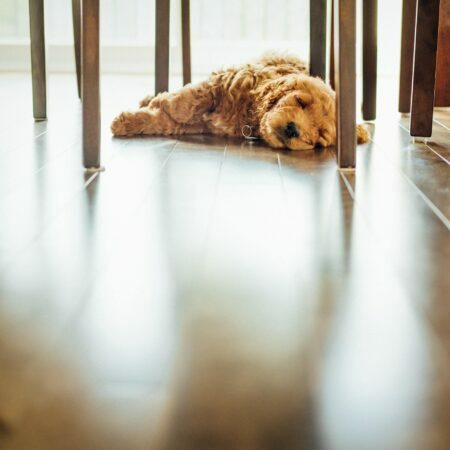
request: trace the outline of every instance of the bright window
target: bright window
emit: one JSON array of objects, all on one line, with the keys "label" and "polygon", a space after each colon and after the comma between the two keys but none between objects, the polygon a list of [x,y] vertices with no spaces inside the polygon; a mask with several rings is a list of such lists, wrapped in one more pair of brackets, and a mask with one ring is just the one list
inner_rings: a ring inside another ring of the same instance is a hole
[{"label": "bright window", "polygon": [[[236,63],[253,58],[265,51],[274,49],[291,51],[308,59],[309,21],[309,0],[191,0],[191,15],[193,68],[196,73],[208,72],[219,66]],[[152,71],[154,38],[154,0],[101,0],[101,30],[103,53],[103,69],[110,71]],[[27,68],[26,51],[13,51],[8,46],[27,46],[29,40],[28,17],[28,0],[0,0],[0,59],[10,58],[8,70]],[[72,49],[71,0],[45,0],[46,14],[46,35],[49,48],[49,70],[73,70]],[[393,75],[398,72],[401,16],[401,0],[379,0],[379,72]],[[171,56],[173,72],[180,73],[179,17],[180,11],[180,0],[172,0]],[[0,71],[9,62],[0,63]],[[360,14],[362,1],[358,2]]]}]

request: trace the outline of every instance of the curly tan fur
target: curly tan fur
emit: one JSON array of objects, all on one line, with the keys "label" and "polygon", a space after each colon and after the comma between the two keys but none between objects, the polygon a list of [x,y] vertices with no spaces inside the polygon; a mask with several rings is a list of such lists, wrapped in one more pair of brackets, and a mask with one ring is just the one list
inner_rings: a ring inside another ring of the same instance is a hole
[{"label": "curly tan fur", "polygon": [[[154,97],[150,96],[141,101],[139,110],[124,112],[114,119],[111,129],[115,136],[150,135],[169,135],[207,133],[226,136],[242,136],[243,127],[249,125],[253,136],[263,138],[271,147],[297,150],[334,145],[336,140],[335,92],[320,79],[309,76],[307,66],[300,60],[294,57],[274,55],[268,55],[254,63],[215,72],[205,81],[198,84],[188,84],[176,93],[162,93]],[[368,142],[368,133],[363,126],[357,125],[357,133],[358,143]]]}]

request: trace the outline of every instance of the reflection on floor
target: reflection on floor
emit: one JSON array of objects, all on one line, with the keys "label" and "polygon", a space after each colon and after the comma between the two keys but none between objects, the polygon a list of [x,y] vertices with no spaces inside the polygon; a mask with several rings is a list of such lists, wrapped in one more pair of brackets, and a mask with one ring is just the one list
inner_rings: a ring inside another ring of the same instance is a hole
[{"label": "reflection on floor", "polygon": [[338,174],[332,149],[294,153],[273,151],[262,145],[210,137],[111,139],[107,126],[113,114],[147,94],[147,80],[108,77],[104,81],[103,174],[85,176],[80,165],[80,108],[73,79],[63,76],[50,77],[49,122],[32,123],[29,83],[27,76],[1,75],[0,90],[3,106],[0,119],[0,447],[5,450],[118,449],[136,450],[383,449],[450,449],[450,354],[449,217],[450,111],[437,112],[434,137],[426,143],[412,143],[406,128],[409,122],[386,110],[380,104],[380,119],[372,126],[373,143],[359,148],[357,174]]}]

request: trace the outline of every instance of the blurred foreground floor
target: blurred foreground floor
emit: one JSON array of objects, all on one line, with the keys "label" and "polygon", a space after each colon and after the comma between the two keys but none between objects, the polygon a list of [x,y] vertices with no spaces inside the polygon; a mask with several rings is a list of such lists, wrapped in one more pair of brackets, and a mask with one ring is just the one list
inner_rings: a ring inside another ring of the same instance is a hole
[{"label": "blurred foreground floor", "polygon": [[381,91],[380,119],[372,127],[373,143],[358,148],[357,174],[338,174],[332,149],[294,153],[274,151],[262,145],[210,137],[111,139],[107,126],[116,112],[131,107],[151,90],[152,83],[141,78],[107,77],[103,80],[103,173],[87,176],[81,168],[80,108],[73,77],[50,76],[49,122],[33,123],[29,76],[0,75],[0,394],[0,448],[7,450],[284,450],[298,449],[369,450],[442,450],[450,448],[450,260],[449,217],[450,111],[438,111],[432,140],[413,144],[406,129],[409,121],[394,114],[395,101],[387,91]]}]

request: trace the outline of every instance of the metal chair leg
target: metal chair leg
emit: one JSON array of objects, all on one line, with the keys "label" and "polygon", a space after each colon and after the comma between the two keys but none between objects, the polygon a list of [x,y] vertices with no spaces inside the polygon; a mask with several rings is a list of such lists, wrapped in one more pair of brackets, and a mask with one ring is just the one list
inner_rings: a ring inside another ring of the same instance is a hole
[{"label": "metal chair leg", "polygon": [[45,120],[47,117],[46,94],[46,69],[45,46],[44,7],[44,0],[29,0],[30,33],[31,47],[32,88],[33,92],[33,115],[36,120]]},{"label": "metal chair leg", "polygon": [[99,0],[83,0],[82,13],[82,111],[83,133],[83,159],[84,167],[88,169],[100,169],[100,95],[99,72]]}]

